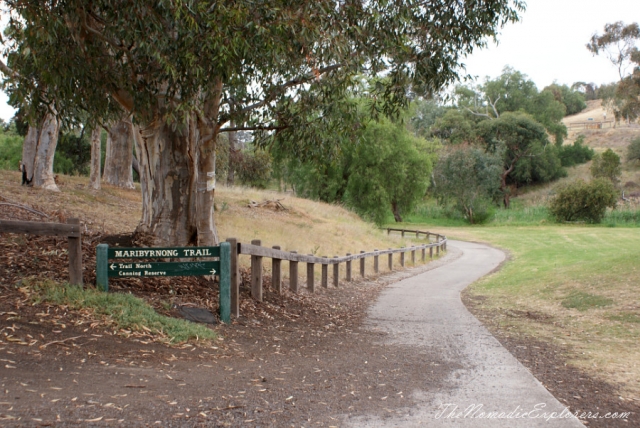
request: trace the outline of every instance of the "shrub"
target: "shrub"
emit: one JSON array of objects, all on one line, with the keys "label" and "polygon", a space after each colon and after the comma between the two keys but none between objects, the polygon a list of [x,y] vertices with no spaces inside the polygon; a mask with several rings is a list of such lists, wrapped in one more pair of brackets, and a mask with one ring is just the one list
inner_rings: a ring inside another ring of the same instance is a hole
[{"label": "shrub", "polygon": [[620,157],[610,149],[607,149],[604,153],[595,155],[591,167],[591,173],[594,178],[607,178],[614,184],[618,184],[621,173],[621,166]]},{"label": "shrub", "polygon": [[626,155],[627,161],[629,161],[640,160],[640,137],[637,137],[631,142],[627,149],[627,153]]},{"label": "shrub", "polygon": [[549,210],[558,222],[567,221],[585,221],[589,223],[600,223],[604,216],[608,207],[615,208],[616,202],[618,198],[618,193],[613,184],[610,180],[603,178],[598,178],[588,183],[583,180],[578,180],[570,184],[559,189],[555,197],[551,200]]},{"label": "shrub", "polygon": [[241,163],[237,166],[236,173],[242,184],[252,187],[263,189],[265,189],[267,186],[271,177],[271,157],[267,152],[260,150],[247,150],[242,153]]},{"label": "shrub", "polygon": [[562,167],[569,167],[585,163],[591,160],[595,154],[594,150],[587,146],[583,145],[584,141],[584,136],[580,135],[572,145],[565,145],[560,147],[559,155]]}]

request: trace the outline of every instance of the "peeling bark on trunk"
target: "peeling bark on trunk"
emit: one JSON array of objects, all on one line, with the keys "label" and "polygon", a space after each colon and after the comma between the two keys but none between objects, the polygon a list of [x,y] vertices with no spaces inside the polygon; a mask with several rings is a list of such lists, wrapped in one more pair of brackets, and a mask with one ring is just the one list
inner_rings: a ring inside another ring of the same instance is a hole
[{"label": "peeling bark on trunk", "polygon": [[138,149],[140,166],[143,209],[141,222],[137,229],[138,232],[148,233],[154,236],[153,245],[163,246],[164,245],[177,246],[195,243],[196,227],[194,220],[195,208],[195,183],[192,178],[195,174],[192,149],[197,141],[197,135],[190,135],[191,127],[181,132],[159,122],[155,122],[142,128],[136,128],[134,133]]},{"label": "peeling bark on trunk", "polygon": [[101,131],[99,127],[97,127],[91,131],[90,141],[91,143],[91,156],[90,177],[90,181],[89,186],[94,189],[100,189],[101,185],[100,180],[101,154],[101,144],[100,135]]},{"label": "peeling bark on trunk", "polygon": [[132,168],[133,159],[133,129],[131,123],[127,121],[122,120],[111,124],[107,130],[107,135],[105,164],[103,178],[104,182],[120,187],[130,189],[134,189]]},{"label": "peeling bark on trunk", "polygon": [[197,121],[191,118],[185,127],[177,129],[159,122],[152,123],[143,128],[134,127],[135,144],[139,163],[143,205],[142,220],[136,231],[152,234],[154,238],[153,245],[183,246],[189,244],[206,246],[219,244],[213,216],[213,188],[215,184],[215,155],[208,155],[215,152],[215,139],[199,148],[200,134]]},{"label": "peeling bark on trunk", "polygon": [[55,182],[53,170],[54,155],[58,140],[59,130],[59,122],[56,116],[51,113],[47,113],[36,127],[30,125],[23,146],[23,157],[22,159],[28,180],[32,180],[30,185],[52,191],[60,191]]}]

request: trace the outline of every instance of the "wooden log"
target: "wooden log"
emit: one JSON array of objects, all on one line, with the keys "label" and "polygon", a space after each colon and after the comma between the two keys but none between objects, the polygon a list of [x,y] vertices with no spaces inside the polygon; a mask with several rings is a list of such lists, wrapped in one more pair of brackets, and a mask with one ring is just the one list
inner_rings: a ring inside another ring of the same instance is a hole
[{"label": "wooden log", "polygon": [[[328,288],[328,265],[326,264],[322,264],[321,267],[321,286],[324,288]],[[327,258],[329,256],[323,256],[323,258]]]},{"label": "wooden log", "polygon": [[[289,261],[289,274],[290,280],[289,278],[290,285],[289,287],[291,292],[298,293],[298,262],[296,261]],[[291,251],[291,253],[296,254],[297,252],[295,251]]]},{"label": "wooden log", "polygon": [[307,263],[307,287],[309,291],[309,292],[313,293],[314,291],[314,264],[312,263]]},{"label": "wooden log", "polygon": [[[263,299],[262,267],[262,261],[263,257],[259,256],[251,255],[251,273],[252,297],[253,299],[261,302]],[[261,246],[261,240],[252,240],[251,243],[252,245]]]},{"label": "wooden log", "polygon": [[[365,261],[366,261],[365,257],[362,257],[360,260],[360,274],[363,279],[365,276]],[[364,251],[360,251],[361,254],[363,254],[366,252]]]},{"label": "wooden log", "polygon": [[[351,268],[351,260],[348,260],[346,263],[346,281],[350,282],[352,281]],[[351,253],[346,253],[347,257],[351,256]]]},{"label": "wooden log", "polygon": [[[69,267],[69,280],[70,284],[83,286],[82,246],[82,240],[81,235],[78,236],[68,236],[68,243]],[[67,221],[68,224],[73,226],[80,230],[80,220],[77,218],[72,218]]]},{"label": "wooden log", "polygon": [[79,222],[66,224],[60,223],[50,223],[4,220],[0,220],[0,232],[38,235],[53,236],[70,237],[81,238],[81,227]]},{"label": "wooden log", "polygon": [[[389,253],[388,256],[388,263],[389,271],[392,271],[393,269],[393,257],[392,259],[393,253]],[[392,248],[388,249],[391,250],[391,249]]]},{"label": "wooden log", "polygon": [[379,273],[379,260],[378,249],[376,249],[374,250],[376,254],[374,256],[374,273],[377,274]]},{"label": "wooden log", "polygon": [[240,284],[239,283],[240,276],[239,276],[238,253],[237,238],[229,238],[225,241],[230,244],[230,303],[230,314],[237,318],[240,314],[239,303],[239,295],[240,297],[239,288]]},{"label": "wooden log", "polygon": [[[281,259],[277,258],[272,258],[272,284],[276,293],[281,294],[282,290],[281,261]],[[272,248],[276,250],[280,250],[280,246],[273,246]]]},{"label": "wooden log", "polygon": [[[400,263],[401,267],[404,267],[405,265],[405,253],[403,250],[400,254]],[[403,249],[406,247],[400,247]]]},{"label": "wooden log", "polygon": [[[337,263],[333,265],[333,284],[336,289],[339,285],[339,264]],[[339,258],[337,257],[339,256],[334,256],[335,259]]]}]

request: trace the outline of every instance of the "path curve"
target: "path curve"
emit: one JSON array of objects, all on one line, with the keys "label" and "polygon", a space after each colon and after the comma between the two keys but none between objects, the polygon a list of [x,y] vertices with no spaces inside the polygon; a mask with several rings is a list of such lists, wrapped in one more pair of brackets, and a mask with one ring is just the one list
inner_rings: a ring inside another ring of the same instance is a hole
[{"label": "path curve", "polygon": [[[445,359],[463,367],[451,375],[442,389],[436,392],[428,391],[428,376],[425,376],[425,391],[413,391],[413,398],[420,404],[413,408],[408,408],[403,416],[383,419],[375,417],[353,417],[345,420],[347,425],[357,427],[438,427],[442,426],[471,427],[584,427],[565,410],[564,418],[541,418],[545,414],[562,414],[565,407],[552,396],[536,378],[509,353],[465,307],[460,298],[460,292],[473,282],[497,268],[505,259],[505,254],[500,250],[481,244],[456,241],[448,241],[448,262],[429,271],[391,285],[383,292],[370,310],[367,322],[367,328],[387,331],[390,343],[399,343],[439,352]],[[481,418],[483,412],[503,413],[502,418]]]}]

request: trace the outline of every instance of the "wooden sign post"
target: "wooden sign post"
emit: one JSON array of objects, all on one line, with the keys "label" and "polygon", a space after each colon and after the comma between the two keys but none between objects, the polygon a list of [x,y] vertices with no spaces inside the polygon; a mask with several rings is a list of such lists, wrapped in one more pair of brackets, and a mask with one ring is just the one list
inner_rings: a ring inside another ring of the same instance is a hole
[{"label": "wooden sign post", "polygon": [[[227,241],[216,247],[184,247],[162,248],[109,248],[107,244],[101,244],[97,245],[96,272],[96,285],[104,291],[108,291],[108,278],[114,277],[118,278],[172,276],[196,276],[215,275],[219,276],[220,290],[219,296],[220,320],[226,323],[230,323],[230,245]],[[168,262],[159,262],[155,260],[167,258],[196,259],[192,261]],[[214,261],[201,261],[197,258],[219,258]],[[142,262],[138,259],[148,259]]]}]

